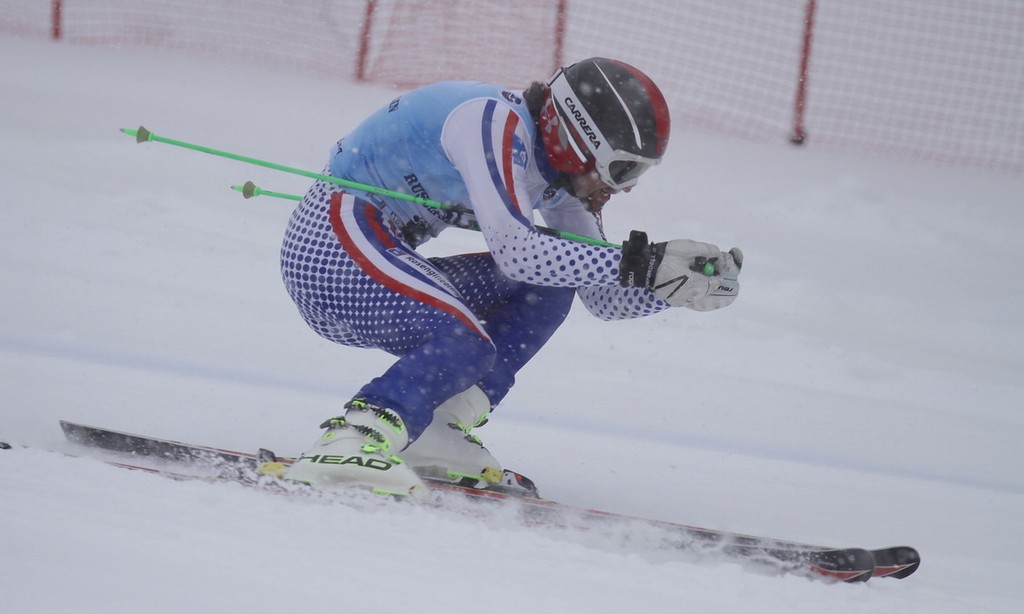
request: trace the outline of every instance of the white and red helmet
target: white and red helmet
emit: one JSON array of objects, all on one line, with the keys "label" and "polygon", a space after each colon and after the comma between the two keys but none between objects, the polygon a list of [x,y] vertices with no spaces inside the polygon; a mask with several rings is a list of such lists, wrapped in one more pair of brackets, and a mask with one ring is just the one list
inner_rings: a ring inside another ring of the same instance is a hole
[{"label": "white and red helmet", "polygon": [[670,114],[663,94],[649,77],[636,68],[619,61],[597,57],[583,60],[558,71],[549,82],[550,91],[542,106],[539,122],[542,138],[549,161],[556,170],[573,175],[595,170],[605,184],[617,191],[634,186],[643,172],[660,162],[668,143],[670,132]]}]

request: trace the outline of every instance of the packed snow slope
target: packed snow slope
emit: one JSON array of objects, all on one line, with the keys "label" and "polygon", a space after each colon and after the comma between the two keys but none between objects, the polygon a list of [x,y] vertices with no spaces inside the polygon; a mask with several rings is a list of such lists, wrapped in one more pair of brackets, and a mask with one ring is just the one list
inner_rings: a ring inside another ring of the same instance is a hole
[{"label": "packed snow slope", "polygon": [[[271,198],[244,200],[228,186],[250,180],[267,190],[302,193],[310,180],[156,143],[138,145],[117,130],[144,125],[154,133],[315,171],[321,169],[335,140],[396,94],[396,90],[132,48],[92,48],[0,37],[0,374],[0,438],[31,447],[0,453],[0,609],[11,612],[294,612],[380,609],[449,614],[454,612],[1007,613],[1024,611],[1024,452],[1023,378],[1024,316],[1024,182],[1018,177],[774,146],[756,146],[675,127],[669,154],[638,188],[613,200],[604,215],[610,240],[623,240],[634,227],[657,239],[690,238],[744,248],[741,297],[729,309],[703,314],[681,309],[637,321],[604,323],[577,308],[480,434],[498,458],[537,480],[543,494],[570,504],[835,546],[915,545],[925,557],[919,572],[908,580],[841,585],[757,573],[731,562],[680,559],[637,546],[635,553],[579,535],[536,533],[505,522],[476,523],[395,504],[370,510],[294,501],[225,484],[181,483],[43,450],[72,451],[57,426],[58,418],[223,447],[301,452],[355,389],[390,364],[384,353],[333,346],[308,330],[282,289],[277,250],[292,204]],[[452,230],[427,247],[432,255],[482,248],[475,234]]]}]

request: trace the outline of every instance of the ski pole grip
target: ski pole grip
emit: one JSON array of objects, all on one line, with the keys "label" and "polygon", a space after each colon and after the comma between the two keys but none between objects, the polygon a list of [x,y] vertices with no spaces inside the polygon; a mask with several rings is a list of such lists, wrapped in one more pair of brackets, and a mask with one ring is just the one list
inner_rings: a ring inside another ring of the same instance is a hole
[{"label": "ski pole grip", "polygon": [[714,259],[710,260],[703,256],[699,256],[694,259],[694,263],[690,266],[690,270],[700,273],[706,276],[711,277],[716,274]]}]

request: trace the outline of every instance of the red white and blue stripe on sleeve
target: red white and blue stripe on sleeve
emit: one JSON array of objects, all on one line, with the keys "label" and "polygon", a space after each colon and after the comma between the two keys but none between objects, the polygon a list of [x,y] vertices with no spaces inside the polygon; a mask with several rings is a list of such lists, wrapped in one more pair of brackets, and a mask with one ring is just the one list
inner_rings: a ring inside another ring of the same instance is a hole
[{"label": "red white and blue stripe on sleeve", "polygon": [[532,130],[512,108],[494,99],[477,99],[462,106],[451,114],[444,138],[446,152],[465,182],[475,216],[493,256],[504,274],[513,279],[544,286],[576,287],[617,284],[620,249],[589,245],[544,234],[533,228],[533,204],[547,186],[531,158],[533,137]]}]

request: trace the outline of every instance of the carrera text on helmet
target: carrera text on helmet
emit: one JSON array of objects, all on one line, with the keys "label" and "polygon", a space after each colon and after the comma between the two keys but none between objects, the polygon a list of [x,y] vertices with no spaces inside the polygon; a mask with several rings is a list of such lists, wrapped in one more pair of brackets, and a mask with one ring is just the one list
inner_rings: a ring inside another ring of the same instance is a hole
[{"label": "carrera text on helmet", "polygon": [[592,144],[595,150],[600,148],[601,144],[601,140],[578,108],[573,98],[566,96],[564,102],[567,108],[573,116],[580,128]]}]

